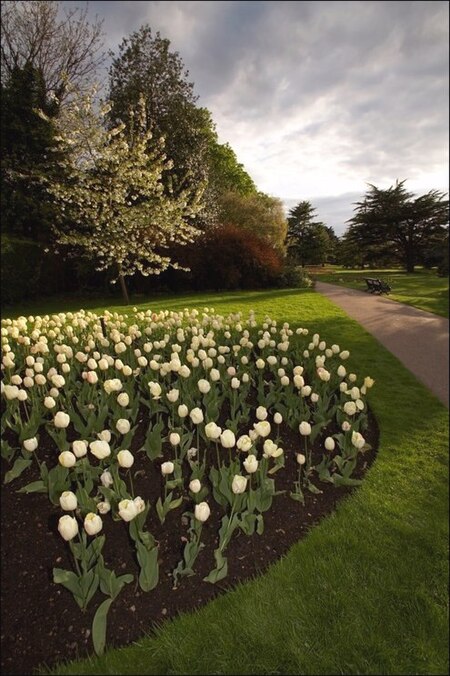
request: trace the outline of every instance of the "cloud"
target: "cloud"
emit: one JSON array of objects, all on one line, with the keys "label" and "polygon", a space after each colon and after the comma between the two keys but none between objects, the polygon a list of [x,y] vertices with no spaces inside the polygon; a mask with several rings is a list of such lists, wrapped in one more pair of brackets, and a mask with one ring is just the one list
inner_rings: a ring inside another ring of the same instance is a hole
[{"label": "cloud", "polygon": [[364,194],[367,182],[387,187],[399,179],[408,178],[407,189],[424,192],[433,188],[448,191],[448,3],[439,1],[263,2],[177,2],[165,2],[90,2],[89,11],[106,17],[104,26],[110,48],[116,49],[122,38],[146,23],[171,41],[172,49],[178,51],[190,74],[200,103],[211,110],[221,142],[228,141],[260,189],[285,200],[323,199],[322,209],[335,210],[334,222],[339,223],[347,195]]}]

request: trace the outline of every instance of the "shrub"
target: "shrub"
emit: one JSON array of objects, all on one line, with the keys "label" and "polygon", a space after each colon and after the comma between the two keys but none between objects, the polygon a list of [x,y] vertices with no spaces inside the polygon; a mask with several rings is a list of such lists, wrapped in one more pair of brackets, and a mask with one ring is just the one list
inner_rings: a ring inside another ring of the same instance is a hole
[{"label": "shrub", "polygon": [[38,291],[38,284],[42,261],[42,249],[38,244],[31,240],[12,238],[2,234],[1,241],[1,271],[2,305],[8,305],[29,298],[35,297]]},{"label": "shrub", "polygon": [[276,285],[280,288],[309,288],[313,286],[313,282],[304,269],[300,266],[286,265],[276,279]]}]

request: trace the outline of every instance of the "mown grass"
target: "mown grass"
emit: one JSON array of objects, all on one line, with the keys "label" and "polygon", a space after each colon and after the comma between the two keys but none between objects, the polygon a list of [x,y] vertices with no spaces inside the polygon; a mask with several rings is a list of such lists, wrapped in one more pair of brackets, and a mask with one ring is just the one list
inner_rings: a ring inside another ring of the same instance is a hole
[{"label": "mown grass", "polygon": [[372,376],[377,381],[368,398],[381,427],[380,452],[362,487],[339,504],[337,511],[315,528],[267,573],[223,596],[198,611],[180,616],[162,626],[155,635],[126,648],[109,650],[102,656],[59,666],[50,673],[61,674],[448,674],[448,411],[398,360],[329,300],[312,291],[277,291],[210,294],[156,300],[141,307],[156,309],[213,306],[219,312],[255,310],[260,320],[266,312],[278,320],[317,331],[327,341],[338,343],[352,352],[347,365],[356,373]]},{"label": "mown grass", "polygon": [[366,291],[365,277],[380,277],[388,282],[392,289],[389,298],[444,317],[449,317],[449,277],[438,277],[435,270],[418,269],[413,273],[407,273],[403,271],[394,269],[348,270],[336,267],[333,271],[329,269],[324,273],[315,271],[311,276],[320,281]]}]

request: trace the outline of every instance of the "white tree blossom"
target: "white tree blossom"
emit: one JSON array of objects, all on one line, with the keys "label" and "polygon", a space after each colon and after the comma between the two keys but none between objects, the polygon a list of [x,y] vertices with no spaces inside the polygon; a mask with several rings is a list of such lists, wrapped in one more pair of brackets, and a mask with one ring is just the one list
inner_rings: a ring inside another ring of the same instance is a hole
[{"label": "white tree blossom", "polygon": [[190,220],[202,209],[201,200],[203,185],[195,192],[189,188],[176,195],[170,190],[165,189],[162,180],[163,173],[173,167],[164,154],[164,138],[153,142],[151,131],[145,131],[145,105],[143,99],[132,113],[130,133],[126,136],[124,123],[112,129],[107,129],[104,120],[110,109],[109,102],[96,108],[94,100],[96,92],[92,90],[89,94],[79,95],[69,102],[58,119],[52,121],[57,130],[57,138],[66,158],[61,161],[61,181],[52,183],[48,188],[73,226],[55,228],[58,243],[81,248],[83,255],[96,261],[96,270],[111,270],[114,275],[113,281],[140,272],[145,276],[162,272],[170,266],[178,268],[176,261],[172,261],[168,249],[173,243],[180,245],[193,241],[199,233]]}]

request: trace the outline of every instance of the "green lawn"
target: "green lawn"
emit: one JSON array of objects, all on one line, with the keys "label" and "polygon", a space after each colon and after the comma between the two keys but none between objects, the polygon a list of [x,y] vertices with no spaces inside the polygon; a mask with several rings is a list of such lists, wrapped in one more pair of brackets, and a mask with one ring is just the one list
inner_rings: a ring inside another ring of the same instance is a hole
[{"label": "green lawn", "polygon": [[[176,309],[210,306],[222,313],[255,310],[260,321],[266,312],[276,319],[319,332],[324,339],[352,351],[347,365],[355,372],[376,378],[368,397],[381,429],[379,456],[360,489],[340,504],[335,514],[327,518],[264,575],[219,598],[195,613],[181,616],[162,627],[156,635],[124,649],[110,649],[104,656],[57,667],[52,673],[67,674],[448,674],[448,410],[369,334],[324,297],[312,291],[284,290],[276,291],[206,294],[156,300],[141,307]],[[99,302],[96,308],[101,311],[106,307]],[[43,304],[39,312],[51,311]]]},{"label": "green lawn", "polygon": [[419,268],[415,273],[407,273],[403,271],[392,269],[354,270],[348,270],[336,267],[332,272],[328,271],[324,274],[315,273],[311,276],[317,280],[356,289],[365,290],[366,286],[364,279],[368,277],[379,277],[387,281],[392,288],[389,298],[448,318],[449,314],[449,277],[438,277],[435,270],[430,271]]}]

